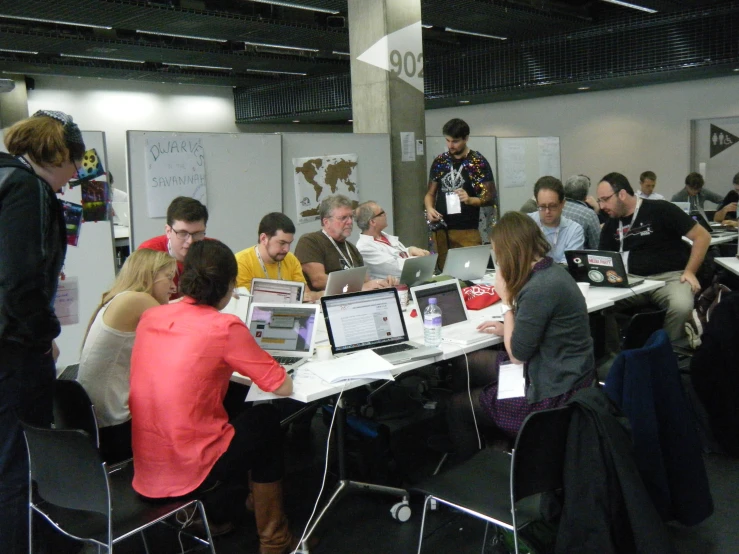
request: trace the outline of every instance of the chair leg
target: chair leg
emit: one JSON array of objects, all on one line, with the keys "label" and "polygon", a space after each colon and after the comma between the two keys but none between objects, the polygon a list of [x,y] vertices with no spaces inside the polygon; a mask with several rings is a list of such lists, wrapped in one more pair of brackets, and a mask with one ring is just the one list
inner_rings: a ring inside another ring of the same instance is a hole
[{"label": "chair leg", "polygon": [[485,550],[487,541],[487,537],[490,524],[490,522],[486,521],[485,524],[485,530],[483,539],[482,548],[481,554],[485,554]]},{"label": "chair leg", "polygon": [[197,507],[203,522],[206,533],[209,546],[212,554],[216,554],[214,546],[213,540],[207,520],[207,518],[204,506],[201,501],[197,501]]},{"label": "chair leg", "polygon": [[444,453],[442,457],[438,463],[435,469],[432,474],[432,476],[434,476],[438,474],[441,470],[441,469],[448,458],[449,454],[448,453]]},{"label": "chair leg", "polygon": [[419,543],[418,547],[417,554],[421,554],[423,538],[424,529],[427,510],[429,503],[433,497],[429,495],[427,495],[424,501],[420,531],[419,538]]},{"label": "chair leg", "polygon": [[145,529],[142,529],[140,533],[141,538],[143,543],[146,554],[150,554],[149,545],[148,547],[148,542],[146,539],[145,533]]}]

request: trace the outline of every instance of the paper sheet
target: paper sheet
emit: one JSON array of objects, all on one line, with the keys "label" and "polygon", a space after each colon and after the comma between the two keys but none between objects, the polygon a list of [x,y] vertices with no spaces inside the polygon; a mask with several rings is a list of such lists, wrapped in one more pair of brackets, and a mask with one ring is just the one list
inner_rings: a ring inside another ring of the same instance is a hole
[{"label": "paper sheet", "polygon": [[391,371],[393,365],[371,350],[364,350],[344,356],[325,361],[310,361],[302,366],[300,370],[308,370],[330,384],[349,379],[365,378],[394,380]]},{"label": "paper sheet", "polygon": [[525,389],[524,368],[523,364],[506,363],[500,365],[499,369],[498,392],[498,399],[504,399],[522,397],[525,395]]}]

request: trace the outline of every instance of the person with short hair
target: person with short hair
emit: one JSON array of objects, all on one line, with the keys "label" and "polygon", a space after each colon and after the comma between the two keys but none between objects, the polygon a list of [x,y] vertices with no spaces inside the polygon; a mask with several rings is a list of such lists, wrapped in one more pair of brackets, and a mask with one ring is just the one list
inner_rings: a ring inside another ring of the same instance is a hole
[{"label": "person with short hair", "polygon": [[652,171],[648,170],[641,173],[640,178],[640,190],[636,192],[636,196],[646,199],[655,200],[663,200],[665,199],[663,195],[654,192],[656,185],[657,175]]},{"label": "person with short hair", "polygon": [[590,186],[590,180],[586,175],[578,174],[568,178],[564,184],[564,192],[566,201],[562,211],[563,216],[579,224],[583,228],[584,234],[584,248],[589,249],[597,249],[599,243],[600,231],[600,223],[598,217],[595,212],[586,202]]},{"label": "person with short hair", "polygon": [[691,212],[704,209],[704,202],[709,201],[719,205],[722,201],[724,197],[703,187],[705,183],[703,176],[699,173],[693,172],[686,176],[684,189],[673,195],[671,202],[689,202]]},{"label": "person with short hair", "polygon": [[[330,272],[364,266],[364,260],[358,249],[348,239],[353,230],[354,208],[351,201],[344,195],[338,194],[324,198],[319,207],[319,214],[322,230],[300,236],[295,253],[301,264],[308,285],[312,291],[324,291]],[[369,279],[369,274],[368,279],[363,286],[363,290],[392,287],[398,281],[393,277]]]},{"label": "person with short hair", "polygon": [[230,300],[237,275],[237,265],[233,252],[219,240],[192,243],[187,254],[181,279],[182,301],[148,309],[139,320],[131,360],[130,408],[132,416],[132,440],[135,472],[132,485],[139,494],[152,500],[192,495],[203,497],[209,521],[225,529],[244,510],[250,472],[260,552],[285,554],[297,547],[297,541],[291,534],[283,507],[282,482],[284,463],[279,415],[273,405],[261,404],[244,411],[230,422],[223,402],[233,371],[250,378],[260,389],[281,396],[291,395],[293,383],[283,367],[257,344],[243,321],[236,316],[219,312]]},{"label": "person with short hair", "polygon": [[170,299],[172,300],[180,297],[179,288],[179,276],[183,270],[183,263],[189,248],[192,244],[205,238],[208,219],[208,211],[205,205],[195,199],[183,196],[179,196],[172,200],[167,210],[165,229],[165,234],[146,240],[137,247],[141,249],[150,249],[168,253],[177,260],[177,273],[175,277],[176,292],[171,295]]},{"label": "person with short hair", "polygon": [[537,211],[529,215],[541,229],[551,248],[550,255],[556,263],[566,263],[564,252],[568,250],[578,250],[583,248],[584,242],[584,232],[581,225],[562,215],[563,209],[566,203],[563,186],[560,180],[551,176],[544,176],[537,180],[534,187],[534,194],[537,200]]},{"label": "person with short hair", "polygon": [[359,205],[355,212],[357,225],[361,232],[357,245],[358,250],[362,254],[365,265],[368,266],[370,278],[383,278],[389,275],[399,278],[405,261],[409,257],[425,256],[429,255],[429,251],[414,246],[406,247],[399,241],[398,237],[388,234],[383,230],[388,227],[386,211],[374,201],[368,201]]},{"label": "person with short hair", "polygon": [[714,221],[717,222],[722,223],[726,226],[737,227],[737,206],[739,202],[739,172],[734,175],[732,182],[733,189],[727,193],[727,194],[718,206],[716,214],[714,216]]},{"label": "person with short hair", "polygon": [[[306,283],[300,262],[296,256],[290,252],[290,247],[294,239],[295,225],[289,217],[280,212],[273,212],[264,216],[260,222],[258,229],[258,243],[254,246],[241,251],[236,254],[236,259],[238,266],[237,287],[244,287],[250,290],[253,278],[274,279]],[[323,293],[306,290],[304,296],[303,301],[317,301]]]},{"label": "person with short hair", "polygon": [[53,420],[52,397],[55,377],[55,362],[59,354],[54,340],[62,330],[54,309],[54,300],[66,253],[67,237],[63,210],[56,195],[68,181],[75,176],[84,156],[85,146],[81,132],[70,116],[61,112],[40,110],[30,117],[14,124],[4,132],[4,143],[9,154],[0,153],[0,512],[0,549],[10,552],[28,551],[28,458],[19,419],[38,426],[50,426]]},{"label": "person with short hair", "polygon": [[430,223],[445,223],[443,227],[433,233],[433,239],[438,258],[438,266],[443,269],[447,251],[451,248],[480,245],[482,241],[479,229],[480,206],[493,206],[496,195],[495,184],[490,164],[481,153],[470,149],[467,145],[470,129],[466,121],[456,118],[447,122],[442,130],[445,137],[448,150],[435,158],[431,165],[428,186],[424,201],[427,218]]}]

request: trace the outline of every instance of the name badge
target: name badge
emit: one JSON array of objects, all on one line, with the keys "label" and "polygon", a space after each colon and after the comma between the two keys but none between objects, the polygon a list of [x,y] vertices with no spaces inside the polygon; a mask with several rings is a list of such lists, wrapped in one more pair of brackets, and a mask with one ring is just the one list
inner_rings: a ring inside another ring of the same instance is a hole
[{"label": "name badge", "polygon": [[525,394],[525,387],[524,368],[523,364],[504,363],[499,366],[498,393],[497,399],[503,399],[523,397]]},{"label": "name badge", "polygon": [[446,195],[446,210],[447,214],[461,214],[461,202],[459,196],[454,192],[447,192]]}]

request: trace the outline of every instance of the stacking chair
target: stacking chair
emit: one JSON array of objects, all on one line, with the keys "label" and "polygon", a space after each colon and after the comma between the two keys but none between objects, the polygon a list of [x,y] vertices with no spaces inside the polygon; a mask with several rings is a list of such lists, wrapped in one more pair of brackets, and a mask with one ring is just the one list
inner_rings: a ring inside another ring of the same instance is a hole
[{"label": "stacking chair", "polygon": [[[30,471],[29,478],[29,552],[33,552],[32,535],[34,512],[39,514],[65,535],[106,549],[112,554],[114,544],[140,532],[145,548],[149,551],[143,531],[148,527],[164,520],[184,508],[197,508],[204,525],[206,539],[187,534],[215,554],[212,538],[202,503],[196,499],[175,500],[167,503],[149,503],[140,498],[132,488],[133,465],[129,464],[115,471],[110,472],[86,433],[78,430],[40,428],[22,422],[28,450]],[[33,482],[37,486],[34,492]]]},{"label": "stacking chair", "polygon": [[60,379],[55,382],[53,400],[53,412],[56,429],[78,429],[86,432],[95,446],[99,447],[98,425],[93,405],[86,391],[80,383],[73,380]]},{"label": "stacking chair", "polygon": [[637,313],[630,318],[624,330],[621,346],[621,350],[642,348],[653,333],[663,327],[667,309],[659,309],[661,310],[648,311]]},{"label": "stacking chair", "polygon": [[558,408],[534,412],[526,418],[518,435],[512,454],[489,449],[482,450],[471,459],[442,474],[436,475],[414,488],[426,495],[422,519],[418,550],[421,554],[426,513],[432,500],[487,521],[484,543],[490,523],[512,531],[514,535],[516,554],[518,554],[518,530],[533,520],[540,519],[538,494],[563,488],[563,472],[566,442],[572,409],[569,405]]}]

